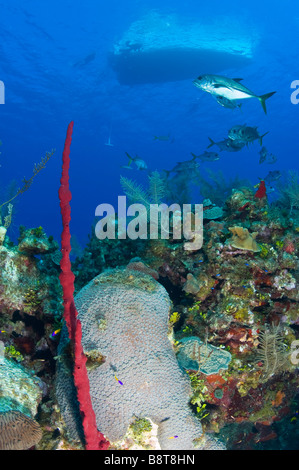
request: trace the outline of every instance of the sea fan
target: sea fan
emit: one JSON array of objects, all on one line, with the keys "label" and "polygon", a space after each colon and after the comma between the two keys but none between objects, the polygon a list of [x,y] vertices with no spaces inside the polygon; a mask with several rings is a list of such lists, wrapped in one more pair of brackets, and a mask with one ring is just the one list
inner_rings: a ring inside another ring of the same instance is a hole
[{"label": "sea fan", "polygon": [[149,190],[153,205],[154,204],[160,204],[161,200],[162,200],[166,193],[165,183],[160,174],[158,171],[154,171],[149,177]]},{"label": "sea fan", "polygon": [[290,210],[289,214],[292,214],[294,208],[299,208],[299,177],[298,172],[290,170],[287,174],[285,181],[281,182],[277,187],[282,196],[282,201],[285,205],[289,207]]},{"label": "sea fan", "polygon": [[123,189],[125,193],[129,200],[133,203],[140,203],[144,205],[144,206],[148,208],[150,203],[150,197],[148,193],[144,190],[142,186],[138,185],[136,182],[125,177],[121,176],[120,178],[120,182]]},{"label": "sea fan", "polygon": [[286,363],[288,359],[288,354],[286,350],[286,346],[283,341],[283,336],[280,327],[272,325],[272,326],[264,330],[260,333],[259,338],[260,346],[258,350],[258,361],[262,361],[262,370],[263,372],[262,381],[265,382],[271,377],[276,374],[284,372],[286,369]]},{"label": "sea fan", "polygon": [[225,199],[227,199],[231,194],[233,189],[240,189],[243,187],[249,187],[251,186],[250,182],[246,179],[242,180],[237,176],[233,178],[227,179],[224,174],[221,170],[215,171],[208,169],[206,171],[207,177],[202,174],[198,176],[197,181],[199,185],[200,194],[204,198],[209,198],[215,205],[222,206]]},{"label": "sea fan", "polygon": [[29,179],[23,178],[23,186],[20,187],[13,196],[11,196],[8,200],[4,202],[0,205],[0,209],[5,205],[10,203],[13,200],[19,195],[22,194],[28,190],[31,186],[36,175],[43,169],[44,169],[47,163],[52,156],[55,152],[55,150],[50,151],[52,152],[46,152],[45,158],[44,156],[38,164],[34,164],[33,173],[31,177]]},{"label": "sea fan", "polygon": [[149,181],[149,188],[147,192],[141,185],[139,185],[134,181],[129,179],[122,176],[120,178],[120,182],[123,189],[125,193],[129,200],[133,203],[142,203],[145,207],[149,208],[149,204],[160,204],[162,199],[165,195],[166,191],[165,184],[159,172],[155,171],[148,177]]}]

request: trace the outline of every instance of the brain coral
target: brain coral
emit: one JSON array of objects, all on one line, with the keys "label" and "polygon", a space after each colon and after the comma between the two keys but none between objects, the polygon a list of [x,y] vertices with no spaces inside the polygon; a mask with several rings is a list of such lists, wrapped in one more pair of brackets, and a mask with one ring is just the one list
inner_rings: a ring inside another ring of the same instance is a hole
[{"label": "brain coral", "polygon": [[[92,364],[89,370],[90,391],[98,428],[112,443],[121,440],[135,417],[151,419],[158,427],[158,439],[162,449],[194,449],[193,440],[202,437],[201,424],[189,409],[188,403],[191,393],[189,382],[180,369],[170,342],[167,337],[170,300],[166,290],[151,277],[137,271],[116,269],[101,274],[84,287],[75,298],[76,307],[82,324],[82,343],[85,354],[89,357]],[[73,388],[64,367],[59,367],[56,392],[62,413],[73,436],[77,433],[76,412],[71,409]],[[212,439],[201,439],[201,447],[216,448],[222,447]],[[176,435],[177,439],[170,439]]]},{"label": "brain coral", "polygon": [[42,430],[37,422],[22,413],[18,411],[8,411],[6,412],[0,412],[0,450],[26,450],[35,445],[39,442],[42,436]]}]

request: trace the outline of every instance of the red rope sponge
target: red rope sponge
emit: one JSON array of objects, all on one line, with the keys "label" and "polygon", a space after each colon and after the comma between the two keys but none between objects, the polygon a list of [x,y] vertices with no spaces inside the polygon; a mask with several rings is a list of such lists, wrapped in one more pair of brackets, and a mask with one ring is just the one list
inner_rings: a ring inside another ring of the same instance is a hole
[{"label": "red rope sponge", "polygon": [[261,199],[265,197],[266,197],[266,190],[265,181],[261,179],[258,189],[255,194],[255,197]]},{"label": "red rope sponge", "polygon": [[71,269],[70,255],[71,247],[70,238],[71,238],[69,225],[71,218],[71,211],[70,202],[72,195],[69,186],[70,148],[74,122],[72,121],[68,127],[63,154],[62,175],[60,182],[59,195],[63,227],[61,238],[61,246],[62,258],[60,263],[61,271],[59,278],[63,290],[64,318],[68,329],[69,337],[74,349],[74,383],[75,383],[86,443],[86,450],[105,450],[109,447],[109,443],[97,429],[95,416],[91,402],[89,382],[86,366],[86,358],[84,354],[81,341],[82,335],[82,329],[74,301],[74,281],[75,277]]}]

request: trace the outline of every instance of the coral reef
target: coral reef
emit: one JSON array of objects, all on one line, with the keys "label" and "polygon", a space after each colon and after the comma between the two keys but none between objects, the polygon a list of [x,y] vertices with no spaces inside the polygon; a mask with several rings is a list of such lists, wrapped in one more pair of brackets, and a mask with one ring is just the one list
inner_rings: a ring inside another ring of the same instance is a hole
[{"label": "coral reef", "polygon": [[[287,219],[281,211],[273,218],[274,205],[270,206],[266,198],[257,198],[251,189],[244,187],[233,191],[224,204],[223,215],[217,220],[206,220],[204,224],[204,243],[201,249],[187,254],[182,248],[182,243],[171,240],[149,242],[145,251],[140,255],[145,263],[159,272],[159,280],[167,289],[174,303],[170,326],[173,330],[172,337],[180,359],[180,345],[195,336],[197,344],[212,346],[232,355],[227,369],[220,369],[212,374],[205,374],[200,370],[199,363],[185,356],[185,363],[193,391],[191,402],[204,430],[217,432],[229,443],[228,448],[242,448],[238,432],[233,440],[225,430],[242,425],[245,429],[246,423],[254,423],[257,430],[253,435],[249,429],[244,439],[243,448],[275,439],[274,424],[288,415],[290,405],[295,396],[298,384],[296,366],[290,361],[290,347],[298,336],[298,300],[299,237],[294,222],[297,213],[293,207],[293,219]],[[272,324],[279,328],[280,334],[276,350],[270,340],[267,357],[262,357],[265,345],[263,331],[272,331]],[[280,356],[279,364],[275,365],[276,353]],[[212,201],[204,201],[207,208]]]},{"label": "coral reef", "polygon": [[[141,418],[149,418],[158,425],[158,439],[162,449],[193,449],[193,439],[199,438],[202,434],[200,422],[193,417],[188,407],[188,398],[190,391],[187,380],[179,369],[173,349],[167,337],[170,302],[167,292],[152,277],[136,271],[128,270],[111,270],[97,277],[81,290],[75,299],[82,327],[82,341],[84,352],[88,357],[96,351],[104,357],[104,362],[88,372],[93,406],[96,414],[97,426],[112,443],[123,438],[134,416]],[[65,407],[65,395],[61,397],[62,386],[62,378],[58,376],[59,386],[57,392],[58,401],[63,400],[61,407],[63,415],[67,415],[71,410]],[[99,329],[99,324],[104,318],[107,323],[105,330]],[[168,438],[174,435],[181,436],[175,441]],[[77,423],[73,422],[73,434],[76,433]],[[65,416],[69,423],[71,416]]]},{"label": "coral reef", "polygon": [[20,235],[19,240],[18,250],[29,255],[35,255],[55,252],[58,248],[58,244],[53,240],[49,237],[47,237],[42,227],[27,229],[24,227],[20,227]]},{"label": "coral reef", "polygon": [[[114,266],[129,266],[133,277],[125,280],[108,271],[101,276],[109,282],[101,282],[99,276],[80,292],[75,301],[80,315],[90,322],[96,306],[83,296],[84,289],[108,289],[110,283],[125,293],[120,296],[125,300],[128,290],[135,289],[134,284],[139,275],[150,274],[151,280],[138,288],[147,290],[148,295],[155,295],[155,278],[167,289],[173,303],[173,308],[167,323],[168,335],[172,342],[187,386],[191,385],[186,400],[190,402],[193,417],[200,421],[204,432],[199,438],[201,445],[208,446],[203,437],[215,432],[227,443],[228,448],[248,448],[275,439],[274,425],[288,415],[290,404],[296,393],[298,382],[295,365],[290,361],[291,344],[298,336],[296,327],[299,323],[298,300],[299,235],[294,224],[297,211],[293,208],[294,219],[289,219],[270,205],[265,197],[257,198],[251,189],[244,187],[231,191],[217,220],[207,217],[204,221],[204,243],[201,249],[187,252],[181,240],[136,241],[131,252],[130,241],[90,239],[89,245],[79,263],[87,280],[113,265],[112,254],[117,255]],[[128,322],[122,327],[125,306],[114,305],[112,299],[111,313],[99,308],[97,321],[92,329],[96,334],[89,337],[88,348],[84,342],[84,351],[88,358],[88,372],[91,382],[101,383],[102,376],[111,381],[112,399],[127,390],[132,379],[124,365],[110,359],[119,346],[115,344],[104,351],[104,338],[110,334],[112,324],[115,339],[118,331],[135,331]],[[122,408],[121,417],[127,421],[121,433],[113,435],[111,448],[122,449],[165,447],[158,427],[139,439],[129,428],[134,419],[150,419],[155,423],[147,409],[132,409],[127,404]],[[62,411],[69,431],[73,430],[76,437],[80,437],[79,415],[72,405],[76,397],[66,358],[67,341],[60,345],[57,382]],[[274,348],[270,340],[266,356],[264,331],[271,332],[272,324],[279,326],[279,340]],[[151,303],[139,294],[139,329],[150,311]],[[211,369],[201,367],[201,359],[208,364],[215,352],[223,354],[222,368],[210,361]],[[110,418],[98,411],[100,404],[95,407],[100,420],[98,426],[105,433],[104,424]],[[204,202],[205,213],[216,207],[207,196]],[[93,396],[106,395],[98,386],[93,389]],[[273,362],[274,352],[282,357],[277,368]],[[182,358],[183,347],[191,344],[189,353]],[[244,439],[240,445],[240,429],[245,429]],[[116,420],[121,421],[115,404]],[[172,443],[178,448],[178,440],[173,438]],[[101,260],[95,263],[96,258],[102,251]],[[137,341],[137,333],[129,336]],[[151,339],[151,348],[155,347],[155,340]],[[147,326],[146,330],[153,331],[153,326]],[[130,349],[127,345],[123,350],[129,353]],[[111,323],[112,309],[115,323]],[[83,277],[77,289],[84,284]],[[251,432],[253,424],[257,432]],[[62,367],[65,373],[58,373]],[[145,376],[141,379],[149,383]],[[167,374],[165,381],[170,382]]]},{"label": "coral reef", "polygon": [[47,316],[59,316],[61,312],[61,289],[59,284],[57,268],[51,258],[58,249],[58,243],[51,237],[47,237],[42,227],[27,229],[21,225],[20,230],[19,244],[15,246],[9,240],[7,236],[0,245],[0,309],[1,313],[11,317],[15,311],[24,312],[31,315],[37,314]]},{"label": "coral reef", "polygon": [[87,243],[83,251],[72,263],[72,270],[75,276],[75,288],[77,292],[100,273],[109,268],[114,268],[127,265],[133,258],[141,256],[145,246],[145,242],[142,240],[130,240],[129,238],[125,240],[112,240],[108,239],[100,240],[96,237],[94,227],[93,227]]},{"label": "coral reef", "polygon": [[[111,441],[110,450],[140,449],[223,448],[222,440],[228,449],[276,449],[297,434],[298,412],[295,406],[298,387],[298,367],[293,359],[299,339],[298,288],[299,256],[299,213],[296,201],[297,187],[296,175],[287,175],[288,185],[281,189],[282,197],[270,204],[271,197],[265,197],[263,185],[257,192],[239,181],[226,183],[220,174],[212,174],[200,190],[204,199],[204,244],[191,252],[184,249],[184,241],[179,239],[147,240],[98,240],[93,229],[87,244],[72,262],[76,292],[75,303],[82,328],[82,344],[97,427]],[[37,440],[24,423],[28,440],[22,438],[22,425],[18,435],[1,433],[0,447],[7,448],[66,449],[83,449],[86,443],[75,382],[74,348],[62,319],[63,294],[59,281],[61,255],[58,243],[46,234],[42,227],[30,228],[21,227],[17,245],[9,240],[12,207],[8,202],[0,224],[0,417],[13,433],[16,423],[38,422],[43,434],[37,429]],[[181,173],[164,179],[160,174],[151,174],[147,191],[128,179],[125,184],[133,199],[143,190],[149,203],[175,195],[182,182],[180,197],[186,199],[190,188],[190,175]]]}]

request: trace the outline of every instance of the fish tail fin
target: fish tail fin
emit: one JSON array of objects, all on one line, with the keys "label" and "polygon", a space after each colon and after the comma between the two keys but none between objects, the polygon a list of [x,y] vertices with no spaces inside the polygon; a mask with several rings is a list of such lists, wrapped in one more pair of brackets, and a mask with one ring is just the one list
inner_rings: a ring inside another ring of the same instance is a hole
[{"label": "fish tail fin", "polygon": [[134,158],[130,156],[126,151],[125,153],[127,156],[129,160],[128,165],[129,167],[131,164],[133,160],[134,162]]},{"label": "fish tail fin", "polygon": [[209,148],[213,146],[214,144],[215,146],[215,142],[209,137],[208,138],[210,142],[210,145],[206,148]]},{"label": "fish tail fin", "polygon": [[192,161],[196,159],[197,158],[198,158],[195,154],[191,152],[192,158],[193,156]]},{"label": "fish tail fin", "polygon": [[271,92],[266,94],[265,94],[258,97],[258,98],[262,105],[263,109],[265,113],[266,114],[267,114],[266,105],[266,100],[276,93],[277,92]]},{"label": "fish tail fin", "polygon": [[264,136],[266,136],[269,132],[268,130],[266,133],[261,136],[260,136],[259,140],[261,147],[262,145],[262,141]]},{"label": "fish tail fin", "polygon": [[154,136],[153,138],[154,142],[156,140],[158,140],[158,136]]}]

